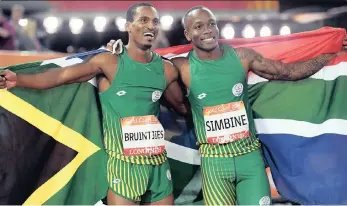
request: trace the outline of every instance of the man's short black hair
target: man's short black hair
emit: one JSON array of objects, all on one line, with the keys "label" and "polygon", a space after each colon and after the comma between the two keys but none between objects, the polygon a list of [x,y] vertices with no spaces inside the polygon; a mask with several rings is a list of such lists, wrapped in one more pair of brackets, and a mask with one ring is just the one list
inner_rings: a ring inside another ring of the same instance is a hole
[{"label": "man's short black hair", "polygon": [[189,14],[194,11],[200,9],[206,8],[207,9],[206,7],[202,6],[195,6],[191,8],[185,13],[183,20],[183,24],[185,25],[186,20]]},{"label": "man's short black hair", "polygon": [[138,7],[147,6],[155,8],[154,7],[152,4],[148,3],[137,3],[135,4],[128,8],[130,9],[127,10],[126,17],[126,21],[129,22],[133,22],[134,20],[134,16],[136,12],[136,10]]}]

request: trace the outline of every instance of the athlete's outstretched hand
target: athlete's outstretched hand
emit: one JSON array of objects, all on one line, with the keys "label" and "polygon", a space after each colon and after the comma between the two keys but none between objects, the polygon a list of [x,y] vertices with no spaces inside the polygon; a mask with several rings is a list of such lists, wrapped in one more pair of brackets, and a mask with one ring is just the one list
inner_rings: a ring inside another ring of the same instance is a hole
[{"label": "athlete's outstretched hand", "polygon": [[5,88],[9,89],[15,87],[16,85],[17,79],[17,75],[13,72],[9,70],[2,70],[4,71],[0,71],[0,89],[4,89]]}]

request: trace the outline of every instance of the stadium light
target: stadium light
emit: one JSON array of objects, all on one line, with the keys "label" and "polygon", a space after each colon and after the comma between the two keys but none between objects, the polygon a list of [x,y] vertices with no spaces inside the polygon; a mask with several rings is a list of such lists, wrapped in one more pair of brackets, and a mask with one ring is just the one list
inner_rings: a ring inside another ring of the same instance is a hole
[{"label": "stadium light", "polygon": [[96,16],[93,23],[96,31],[99,32],[103,32],[105,29],[107,22],[107,21],[106,17],[100,16],[97,17]]},{"label": "stadium light", "polygon": [[255,37],[255,32],[254,28],[250,25],[249,24],[245,26],[242,32],[242,34],[244,38],[251,38]]},{"label": "stadium light", "polygon": [[262,37],[271,36],[272,33],[270,28],[267,26],[263,26],[260,31],[260,36]]},{"label": "stadium light", "polygon": [[59,22],[58,18],[53,16],[51,16],[46,18],[45,18],[43,22],[43,26],[44,26],[47,32],[47,33],[52,34],[56,32],[58,28]]},{"label": "stadium light", "polygon": [[125,30],[126,19],[122,17],[117,17],[116,20],[116,24],[119,30],[119,31],[124,32]]},{"label": "stadium light", "polygon": [[27,26],[28,22],[28,19],[20,19],[18,23],[19,23],[19,25],[23,27]]},{"label": "stadium light", "polygon": [[171,27],[173,23],[174,19],[172,16],[168,15],[165,15],[161,17],[160,20],[161,28],[165,31],[169,30]]},{"label": "stadium light", "polygon": [[230,39],[234,38],[235,32],[235,31],[232,25],[230,24],[226,24],[222,30],[221,29],[221,34],[224,38],[229,39]]},{"label": "stadium light", "polygon": [[291,32],[290,27],[285,25],[286,26],[282,26],[280,30],[280,35],[287,35],[291,34]]},{"label": "stadium light", "polygon": [[82,30],[84,23],[82,19],[76,18],[71,18],[69,22],[69,26],[72,33],[75,34],[80,34]]}]

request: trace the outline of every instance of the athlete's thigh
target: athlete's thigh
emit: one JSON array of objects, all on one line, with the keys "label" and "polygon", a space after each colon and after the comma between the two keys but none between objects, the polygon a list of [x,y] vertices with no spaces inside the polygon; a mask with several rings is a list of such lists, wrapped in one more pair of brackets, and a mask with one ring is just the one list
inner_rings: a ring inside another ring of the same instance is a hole
[{"label": "athlete's thigh", "polygon": [[174,198],[173,194],[169,194],[171,195],[165,197],[165,198],[158,201],[147,203],[143,203],[143,205],[174,205]]},{"label": "athlete's thigh", "polygon": [[235,180],[233,158],[206,157],[202,157],[201,160],[202,184],[202,188],[204,201],[205,205],[231,205],[235,204],[236,200],[236,194],[234,180]]},{"label": "athlete's thigh", "polygon": [[270,186],[268,178],[265,169],[265,165],[262,157],[260,151],[256,151],[242,156],[236,159],[237,177],[236,191],[238,204],[243,205],[267,205],[271,204],[271,197]]},{"label": "athlete's thigh", "polygon": [[107,195],[107,204],[110,205],[138,205],[138,203],[131,200],[125,198],[116,194],[115,194],[113,190],[109,189]]},{"label": "athlete's thigh", "polygon": [[141,203],[142,202],[147,204],[160,205],[173,205],[173,195],[172,197],[173,190],[173,186],[171,176],[171,172],[170,167],[168,161],[165,161],[165,162],[159,165],[151,166],[150,180],[148,184],[148,189],[144,195],[143,195]]},{"label": "athlete's thigh", "polygon": [[129,163],[109,156],[107,167],[107,180],[108,178],[110,192],[112,192],[110,201],[118,199],[116,197],[121,197],[127,200],[131,201],[135,203],[139,203],[142,195],[146,192],[149,178],[149,170],[148,165],[141,165]]}]

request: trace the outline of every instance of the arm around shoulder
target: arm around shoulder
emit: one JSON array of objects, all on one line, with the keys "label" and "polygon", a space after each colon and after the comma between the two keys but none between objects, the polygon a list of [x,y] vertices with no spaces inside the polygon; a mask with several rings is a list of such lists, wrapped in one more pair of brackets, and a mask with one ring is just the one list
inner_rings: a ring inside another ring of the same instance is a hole
[{"label": "arm around shoulder", "polygon": [[178,82],[179,76],[179,72],[177,68],[171,61],[165,60],[164,61],[164,65],[166,78],[168,82],[167,88],[166,89],[164,93],[165,100],[173,107],[175,111],[179,113],[184,115],[188,113],[188,108],[184,96],[182,89]]}]

